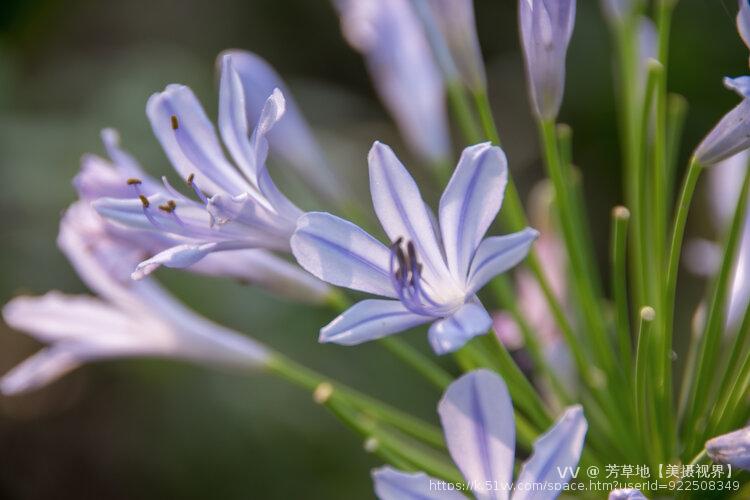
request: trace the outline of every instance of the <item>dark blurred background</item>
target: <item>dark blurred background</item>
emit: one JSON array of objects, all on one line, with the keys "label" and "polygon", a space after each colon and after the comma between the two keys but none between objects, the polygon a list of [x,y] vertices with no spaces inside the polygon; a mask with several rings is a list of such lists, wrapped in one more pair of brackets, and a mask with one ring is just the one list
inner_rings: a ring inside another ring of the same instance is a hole
[{"label": "dark blurred background", "polygon": [[[169,173],[169,166],[150,130],[144,111],[147,96],[174,81],[191,85],[213,117],[217,100],[213,58],[230,46],[252,50],[267,58],[284,75],[330,157],[355,190],[366,192],[366,151],[374,138],[390,142],[404,159],[410,158],[375,96],[359,56],[344,43],[331,4],[306,0],[173,0],[167,1],[1,0],[0,15],[0,302],[20,293],[41,293],[54,288],[73,293],[86,291],[54,244],[59,214],[75,197],[70,182],[83,152],[103,153],[97,135],[107,125],[120,129],[124,144],[152,172]],[[369,469],[378,463],[361,449],[361,442],[298,389],[266,376],[244,378],[174,362],[120,361],[85,367],[45,389],[26,396],[0,399],[0,499],[92,498],[270,498],[345,499],[372,497]],[[257,337],[312,366],[432,420],[438,394],[373,345],[350,348],[317,345],[317,331],[334,313],[290,303],[237,284],[162,270],[157,274],[173,291],[201,313]],[[561,118],[575,128],[575,158],[584,173],[588,210],[604,264],[610,207],[622,201],[609,36],[595,0],[582,0],[568,62],[567,94]],[[721,77],[747,74],[747,52],[734,30],[735,1],[682,0],[675,17],[669,87],[691,102],[681,158],[738,98],[721,87]],[[492,103],[513,171],[524,193],[541,177],[535,131],[529,115],[518,43],[515,1],[476,1],[480,37],[488,69]],[[8,369],[40,347],[35,341],[0,324],[0,373]],[[679,307],[685,319],[694,307],[702,284],[693,282]],[[690,231],[712,236],[700,211],[695,212]],[[408,333],[407,340],[425,349],[423,332]]]}]

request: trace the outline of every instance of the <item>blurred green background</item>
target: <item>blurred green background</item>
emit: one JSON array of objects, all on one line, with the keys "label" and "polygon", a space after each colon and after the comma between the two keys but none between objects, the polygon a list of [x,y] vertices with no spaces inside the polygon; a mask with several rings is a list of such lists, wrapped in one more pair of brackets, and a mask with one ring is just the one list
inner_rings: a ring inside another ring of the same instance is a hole
[{"label": "blurred green background", "polygon": [[[125,145],[153,173],[171,171],[143,112],[148,95],[175,81],[190,85],[215,117],[214,56],[227,47],[247,48],[267,58],[285,77],[327,151],[352,188],[366,194],[366,150],[375,138],[392,144],[403,159],[410,158],[373,92],[360,58],[344,42],[331,4],[306,0],[172,0],[168,1],[2,0],[0,8],[0,302],[20,293],[42,293],[50,289],[84,293],[83,287],[54,245],[59,214],[75,197],[70,182],[83,152],[103,153],[97,136],[101,127],[118,127]],[[86,366],[41,392],[0,400],[0,499],[261,498],[351,499],[372,497],[369,470],[378,463],[361,450],[361,442],[298,389],[266,376],[244,378],[174,362],[122,361]],[[374,345],[351,348],[317,345],[317,328],[331,319],[333,312],[296,305],[233,283],[162,270],[157,276],[199,312],[258,338],[312,366],[434,421],[438,394]],[[610,207],[622,201],[609,36],[595,0],[582,0],[568,62],[567,92],[561,119],[575,127],[575,159],[584,172],[588,209],[604,266]],[[747,53],[734,28],[735,1],[682,0],[675,17],[669,88],[684,95],[691,102],[682,157],[738,98],[721,87],[721,76],[747,74]],[[535,131],[528,112],[513,0],[476,1],[480,37],[488,69],[492,103],[513,171],[524,193],[541,177]],[[34,341],[0,324],[0,373],[5,371],[40,347]],[[688,318],[702,284],[689,282],[680,307],[683,318]],[[690,231],[712,236],[700,210],[695,210]],[[408,340],[426,350],[423,331],[408,333]]]}]

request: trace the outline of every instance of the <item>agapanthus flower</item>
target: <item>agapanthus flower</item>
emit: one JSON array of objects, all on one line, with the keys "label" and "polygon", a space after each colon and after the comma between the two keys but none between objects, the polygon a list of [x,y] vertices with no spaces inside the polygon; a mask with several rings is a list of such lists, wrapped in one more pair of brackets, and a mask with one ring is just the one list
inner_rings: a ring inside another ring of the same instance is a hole
[{"label": "agapanthus flower", "polygon": [[750,427],[746,427],[741,429],[712,438],[705,443],[705,448],[709,457],[715,462],[732,465],[732,466],[746,470],[750,470]]},{"label": "agapanthus flower", "polygon": [[301,112],[285,82],[268,62],[256,54],[244,50],[231,49],[221,53],[217,59],[217,65],[221,72],[225,58],[230,57],[232,65],[242,84],[245,112],[250,129],[255,127],[259,121],[267,98],[278,88],[285,97],[285,110],[283,118],[266,134],[273,157],[278,158],[292,166],[299,174],[317,193],[337,202],[344,201],[346,191],[342,189],[311,129]]},{"label": "agapanthus flower", "polygon": [[557,117],[563,97],[565,80],[565,60],[574,25],[576,8],[576,0],[519,0],[519,22],[529,90],[534,112],[540,119],[553,120]]},{"label": "agapanthus flower", "polygon": [[18,393],[45,385],[86,362],[123,357],[166,357],[244,369],[255,369],[263,366],[269,355],[266,348],[252,339],[211,322],[185,307],[152,280],[132,281],[129,276],[132,267],[142,255],[142,249],[108,231],[108,227],[86,202],[80,201],[69,207],[61,222],[58,244],[81,278],[99,297],[67,295],[54,291],[40,297],[21,296],[10,301],[2,310],[5,322],[12,327],[28,333],[48,345],[13,369],[0,380],[0,390],[6,394]]},{"label": "agapanthus flower", "polygon": [[477,291],[495,276],[513,267],[524,258],[538,233],[531,227],[509,235],[483,238],[500,208],[507,179],[507,162],[502,150],[487,143],[466,148],[442,196],[437,220],[423,201],[417,184],[389,147],[376,141],[368,154],[370,187],[375,213],[392,244],[386,246],[354,224],[328,213],[310,212],[301,217],[292,239],[292,250],[299,263],[316,277],[332,284],[370,293],[388,298],[364,300],[354,305],[321,330],[320,341],[352,345],[393,334],[421,324],[430,323],[429,340],[435,352],[444,353],[458,349],[475,336],[487,332],[491,325],[491,318],[476,296]]},{"label": "agapanthus flower", "polygon": [[[480,369],[464,375],[449,386],[437,407],[450,455],[477,499],[554,499],[559,495],[561,487],[570,481],[572,472],[579,461],[588,424],[579,405],[569,407],[552,427],[534,443],[532,455],[523,465],[514,484],[513,477],[515,454],[515,432],[512,402],[504,381],[491,371]],[[380,500],[414,500],[426,498],[443,499],[460,499],[465,497],[456,491],[438,489],[430,486],[441,482],[423,473],[406,473],[387,466],[373,471],[375,492]],[[549,489],[542,491],[532,485],[542,483],[550,485]]]},{"label": "agapanthus flower", "polygon": [[647,500],[647,499],[640,490],[632,488],[625,488],[623,489],[619,489],[613,490],[609,493],[608,500]]},{"label": "agapanthus flower", "polygon": [[[750,147],[750,77],[745,76],[736,78],[724,78],[724,84],[727,88],[736,92],[742,97],[742,101],[725,115],[703,140],[695,150],[694,157],[702,166],[710,166],[720,162]],[[737,17],[737,26],[740,36],[750,49],[750,6],[747,1],[739,0],[740,8]]]},{"label": "agapanthus flower", "polygon": [[[268,251],[259,249],[240,249],[209,254],[189,267],[189,271],[206,275],[230,278],[259,286],[275,294],[306,302],[323,303],[331,293],[330,287],[311,276],[296,265]],[[89,203],[100,198],[129,200],[133,198],[134,188],[128,181],[138,180],[137,188],[145,197],[159,194],[165,198],[172,196],[171,190],[145,173],[135,158],[121,148],[117,132],[112,129],[104,129],[101,135],[109,160],[90,154],[83,157],[80,171],[72,181],[80,198]],[[151,257],[169,249],[193,241],[180,235],[156,230],[152,227],[144,228],[127,227],[117,223],[109,223],[107,231],[130,241],[134,247],[141,248],[145,257]],[[143,266],[133,274],[137,278],[143,278],[152,268]]]},{"label": "agapanthus flower", "polygon": [[472,0],[423,0],[430,9],[450,52],[451,57],[465,85],[475,91],[483,91],[486,87],[486,75],[477,33],[473,2]]},{"label": "agapanthus flower", "polygon": [[342,30],[348,42],[364,56],[369,72],[382,101],[393,117],[406,141],[419,156],[430,162],[441,162],[450,155],[449,129],[445,99],[445,85],[421,24],[408,0],[335,0],[334,3],[340,13]]},{"label": "agapanthus flower", "polygon": [[181,237],[185,242],[165,250],[138,265],[133,277],[142,277],[162,265],[179,268],[189,267],[213,252],[251,248],[260,248],[279,251],[289,251],[289,238],[302,211],[281,193],[271,178],[266,165],[268,146],[266,135],[285,113],[285,100],[278,88],[268,97],[251,136],[240,77],[234,69],[231,55],[225,55],[222,61],[219,110],[219,131],[224,144],[235,163],[228,160],[213,126],[192,91],[184,85],[170,85],[162,92],[153,95],[148,101],[147,112],[154,132],[175,169],[194,192],[194,198],[183,195],[165,182],[167,192],[146,192],[141,179],[135,178],[128,181],[133,193],[132,199],[99,199],[93,204],[100,214],[122,224]]}]

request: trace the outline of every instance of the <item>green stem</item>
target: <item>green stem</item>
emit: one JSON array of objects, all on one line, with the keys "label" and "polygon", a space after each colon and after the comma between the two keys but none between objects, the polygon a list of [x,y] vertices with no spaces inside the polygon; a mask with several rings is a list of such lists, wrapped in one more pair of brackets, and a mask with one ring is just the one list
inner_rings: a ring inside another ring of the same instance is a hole
[{"label": "green stem", "polygon": [[[750,169],[748,169],[744,178],[732,223],[725,247],[720,270],[714,286],[706,324],[699,348],[695,373],[688,402],[684,431],[691,439],[694,447],[697,440],[704,436],[705,429],[697,429],[698,421],[706,409],[712,407],[711,402],[713,398],[710,393],[712,383],[716,381],[716,365],[726,318],[726,312],[736,255],[745,221],[750,183]],[[703,425],[708,425],[704,418]],[[688,450],[694,449],[689,445]]]},{"label": "green stem", "polygon": [[[635,380],[633,396],[633,401],[635,410],[637,434],[641,439],[644,450],[648,450],[653,446],[658,446],[658,440],[652,439],[657,431],[655,424],[652,418],[653,388],[648,382],[650,356],[649,352],[653,342],[653,325],[655,318],[655,309],[645,305],[640,311],[640,322],[637,343],[635,365]],[[652,454],[651,458],[656,459]]]},{"label": "green stem", "polygon": [[453,381],[453,377],[446,371],[422,353],[404,341],[396,337],[390,336],[379,339],[379,343],[392,353],[398,358],[418,372],[427,380],[440,389],[443,390]]},{"label": "green stem", "polygon": [[424,422],[419,419],[348,387],[332,381],[326,377],[278,353],[273,353],[267,363],[267,369],[274,374],[312,392],[316,390],[323,383],[330,383],[337,397],[344,399],[367,415],[393,426],[404,432],[433,446],[440,448],[445,446],[441,431],[433,426]]},{"label": "green stem", "polygon": [[475,91],[472,93],[479,116],[483,131],[489,140],[496,145],[500,146],[501,144],[497,129],[491,109],[486,91],[483,90],[479,91]]},{"label": "green stem", "polygon": [[627,270],[626,260],[628,223],[630,216],[628,209],[622,206],[613,208],[612,215],[611,255],[612,287],[615,306],[615,318],[616,332],[619,343],[619,352],[623,362],[625,380],[632,380],[633,372],[632,341],[630,332],[626,274]]}]

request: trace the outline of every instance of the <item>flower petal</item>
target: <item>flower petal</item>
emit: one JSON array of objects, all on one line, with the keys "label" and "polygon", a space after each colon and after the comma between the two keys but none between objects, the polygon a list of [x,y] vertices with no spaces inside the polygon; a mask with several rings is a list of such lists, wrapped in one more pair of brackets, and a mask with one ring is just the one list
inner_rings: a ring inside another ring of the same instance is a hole
[{"label": "flower petal", "polygon": [[387,297],[397,298],[389,274],[390,250],[353,223],[327,213],[311,212],[300,217],[296,230],[291,239],[292,252],[300,265],[316,277],[331,284]]},{"label": "flower petal", "polygon": [[444,488],[448,484],[444,481],[433,478],[422,472],[414,473],[403,472],[388,466],[372,470],[375,493],[379,500],[427,500],[431,499],[442,500],[466,500],[465,496],[456,491],[438,488]]},{"label": "flower petal", "polygon": [[482,305],[468,302],[450,316],[434,323],[429,330],[429,341],[435,353],[440,355],[455,351],[464,345],[475,336],[487,333],[492,325],[492,319]]},{"label": "flower petal", "polygon": [[723,83],[726,88],[735,92],[743,98],[750,97],[750,76],[743,76],[739,77],[733,78],[726,77],[723,79]]},{"label": "flower petal", "polygon": [[224,242],[190,243],[169,248],[138,264],[130,277],[135,280],[139,280],[144,278],[163,265],[172,268],[186,268],[191,266],[199,261],[211,253],[226,250],[234,250],[246,248],[250,248],[255,245],[248,241],[228,241]]},{"label": "flower petal", "polygon": [[255,126],[258,122],[263,108],[268,98],[276,89],[280,89],[286,100],[286,110],[283,118],[268,134],[268,140],[275,156],[280,158],[297,170],[302,177],[319,192],[330,198],[341,199],[344,192],[337,179],[333,174],[323,152],[299,109],[288,88],[278,74],[264,59],[250,52],[232,49],[220,53],[218,60],[222,63],[226,57],[231,57],[232,67],[237,74],[243,87],[245,112],[249,124]]},{"label": "flower petal", "polygon": [[[472,492],[480,499],[508,499],[508,490],[502,486],[511,484],[514,463],[515,433],[513,407],[505,382],[497,375],[484,368],[470,372],[455,381],[448,387],[438,406],[438,411],[451,457],[462,472],[465,480],[477,488]],[[500,486],[491,490],[478,488],[487,484]]]},{"label": "flower petal", "polygon": [[694,155],[700,164],[704,166],[711,166],[740,152],[750,147],[750,98],[745,98],[736,107],[729,111],[707,135],[696,149]]},{"label": "flower petal", "polygon": [[415,314],[407,310],[398,300],[389,300],[369,299],[357,303],[348,309],[330,323],[321,329],[319,341],[323,343],[331,342],[344,345],[354,345],[384,337],[433,320],[435,318]]},{"label": "flower petal", "polygon": [[705,448],[710,458],[715,462],[725,464],[729,464],[735,467],[746,470],[750,470],[750,427],[745,427],[738,430],[734,431],[712,438],[705,443]]},{"label": "flower petal", "polygon": [[258,249],[239,250],[227,251],[217,254],[210,254],[190,267],[190,271],[201,274],[231,278],[256,285],[276,295],[289,298],[297,301],[318,304],[323,304],[331,292],[331,288],[296,265],[267,251]]},{"label": "flower petal", "polygon": [[507,183],[507,162],[504,152],[498,147],[493,147],[489,142],[466,148],[462,154],[457,167],[440,200],[440,224],[448,266],[455,278],[461,282],[465,282],[474,253],[502,205],[504,191]]},{"label": "flower petal", "polygon": [[340,14],[343,34],[351,46],[363,54],[370,74],[381,99],[394,118],[402,134],[412,149],[422,158],[434,162],[444,160],[450,153],[450,143],[444,81],[420,22],[408,0],[340,0],[334,3]]},{"label": "flower petal", "polygon": [[55,347],[45,348],[28,358],[13,368],[0,379],[0,392],[7,396],[18,394],[36,389],[51,383],[79,366],[82,362],[75,353],[64,347]]},{"label": "flower petal", "polygon": [[609,493],[608,500],[647,500],[647,499],[640,490],[631,488],[626,488],[624,489],[619,489],[613,490]]},{"label": "flower petal", "polygon": [[236,195],[253,189],[225,156],[213,125],[192,91],[186,86],[173,84],[166,87],[165,91],[152,95],[147,104],[147,114],[151,122],[153,130],[174,167],[183,178],[188,178],[192,173],[197,186],[212,195],[222,190],[232,195]]},{"label": "flower petal", "polygon": [[396,156],[390,147],[376,141],[373,145],[368,156],[369,165],[370,187],[374,208],[383,228],[392,242],[400,238],[414,242],[418,256],[425,264],[423,274],[427,282],[435,287],[444,286],[446,278],[450,284],[450,276],[442,255],[430,217],[421,196],[417,184]]},{"label": "flower petal", "polygon": [[521,231],[502,236],[486,238],[478,247],[470,266],[468,285],[469,293],[475,293],[494,277],[515,266],[525,258],[532,244],[540,234],[532,228],[526,228]]},{"label": "flower petal", "polygon": [[587,427],[587,423],[580,406],[576,405],[568,408],[556,424],[534,443],[532,456],[524,463],[517,479],[516,485],[526,484],[528,487],[517,487],[513,496],[513,500],[535,499],[536,500],[553,499],[559,495],[560,488],[551,488],[547,494],[535,490],[531,487],[535,484],[554,484],[563,485],[568,483],[575,468],[579,462],[584,443]]},{"label": "flower petal", "polygon": [[739,2],[739,9],[736,21],[739,34],[747,47],[750,48],[750,6],[747,1],[743,0]]}]

